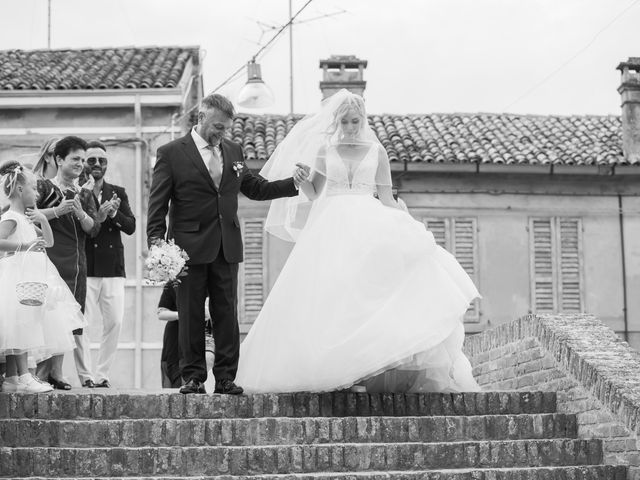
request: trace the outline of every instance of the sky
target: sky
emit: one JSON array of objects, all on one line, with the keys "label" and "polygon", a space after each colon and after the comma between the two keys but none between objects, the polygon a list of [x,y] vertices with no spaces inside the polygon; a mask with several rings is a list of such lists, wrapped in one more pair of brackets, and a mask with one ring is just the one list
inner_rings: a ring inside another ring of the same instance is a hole
[{"label": "sky", "polygon": [[[310,113],[321,100],[319,60],[335,54],[354,55],[367,60],[365,97],[369,113],[471,113],[480,112],[534,114],[620,114],[618,63],[639,54],[638,27],[640,23],[640,0],[313,0],[299,16],[293,30],[294,86],[294,112]],[[260,23],[279,27],[289,20],[289,0],[52,0],[51,48],[196,45],[202,49],[205,93],[219,86],[229,75],[248,61],[276,31],[260,28]],[[0,0],[0,49],[38,49],[47,47],[47,0]],[[286,32],[259,58],[265,82],[273,89],[276,104],[257,113],[289,113],[289,38]],[[234,99],[247,78],[244,74],[218,91]],[[291,0],[294,14],[309,0]]]}]

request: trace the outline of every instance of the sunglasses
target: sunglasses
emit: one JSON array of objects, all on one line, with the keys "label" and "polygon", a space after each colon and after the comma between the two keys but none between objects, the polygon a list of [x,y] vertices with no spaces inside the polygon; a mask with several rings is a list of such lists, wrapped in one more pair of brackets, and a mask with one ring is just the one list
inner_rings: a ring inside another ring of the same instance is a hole
[{"label": "sunglasses", "polygon": [[90,166],[94,166],[98,163],[102,166],[103,166],[107,165],[108,161],[109,160],[105,157],[88,157],[86,160],[86,164]]}]

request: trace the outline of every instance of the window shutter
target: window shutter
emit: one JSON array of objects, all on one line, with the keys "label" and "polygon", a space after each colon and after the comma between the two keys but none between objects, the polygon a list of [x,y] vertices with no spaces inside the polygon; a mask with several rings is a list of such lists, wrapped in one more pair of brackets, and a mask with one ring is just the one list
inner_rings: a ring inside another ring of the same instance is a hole
[{"label": "window shutter", "polygon": [[582,225],[580,219],[572,218],[558,218],[557,221],[558,226],[557,230],[558,256],[559,277],[558,286],[558,297],[561,311],[566,312],[579,312],[583,311],[582,299],[581,264],[580,258],[582,249],[581,240]]},{"label": "window shutter", "polygon": [[425,218],[423,222],[428,230],[431,231],[437,244],[446,249],[450,251],[450,242],[449,223],[449,219],[445,218]]},{"label": "window shutter", "polygon": [[[477,285],[477,224],[475,218],[425,218],[423,221],[428,230],[433,233],[436,243],[450,252],[454,255],[463,268]],[[479,303],[476,299],[465,314],[465,322],[479,322]]]},{"label": "window shutter", "polygon": [[555,271],[554,267],[555,263],[554,240],[554,224],[550,218],[532,218],[530,221],[530,249],[531,253],[530,258],[531,266],[532,302],[536,312],[541,313],[552,313],[556,311],[556,304]]},{"label": "window shutter", "polygon": [[582,270],[582,224],[580,218],[558,217],[530,219],[532,294],[532,304],[535,312],[541,313],[578,312],[583,311]]},{"label": "window shutter", "polygon": [[265,242],[264,225],[264,219],[258,218],[244,219],[241,221],[244,244],[244,261],[241,265],[240,270],[240,293],[239,297],[240,309],[240,323],[253,323],[261,309],[264,301],[264,246]]},{"label": "window shutter", "polygon": [[[453,226],[453,245],[452,252],[465,271],[477,285],[477,246],[476,235],[477,229],[476,220],[472,218],[456,218],[452,220]],[[478,300],[475,300],[466,312],[465,317],[465,322],[479,322],[479,311]]]}]

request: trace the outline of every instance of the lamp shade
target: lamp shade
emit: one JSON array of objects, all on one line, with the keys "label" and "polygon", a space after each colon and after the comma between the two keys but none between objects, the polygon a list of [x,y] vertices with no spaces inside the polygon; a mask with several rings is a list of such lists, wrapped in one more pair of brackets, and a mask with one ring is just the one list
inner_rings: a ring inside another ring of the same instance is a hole
[{"label": "lamp shade", "polygon": [[262,108],[267,107],[273,104],[275,99],[272,90],[262,81],[260,65],[252,61],[247,64],[248,82],[243,86],[238,95],[237,102],[240,106],[247,108]]}]

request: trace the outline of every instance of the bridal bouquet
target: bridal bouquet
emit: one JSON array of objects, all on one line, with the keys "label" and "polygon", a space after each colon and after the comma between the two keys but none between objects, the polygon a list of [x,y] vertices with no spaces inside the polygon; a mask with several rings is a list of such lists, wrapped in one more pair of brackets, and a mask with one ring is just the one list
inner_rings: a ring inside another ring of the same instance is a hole
[{"label": "bridal bouquet", "polygon": [[147,279],[153,282],[161,283],[172,282],[179,282],[179,277],[186,275],[186,262],[189,258],[185,251],[183,250],[171,240],[167,242],[163,240],[160,240],[151,246],[150,250],[145,262],[147,269]]}]

